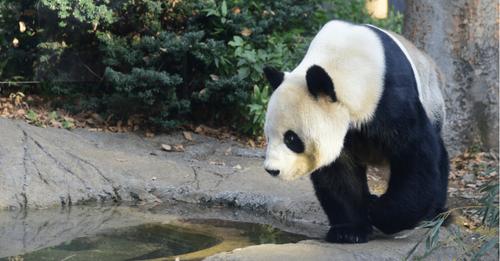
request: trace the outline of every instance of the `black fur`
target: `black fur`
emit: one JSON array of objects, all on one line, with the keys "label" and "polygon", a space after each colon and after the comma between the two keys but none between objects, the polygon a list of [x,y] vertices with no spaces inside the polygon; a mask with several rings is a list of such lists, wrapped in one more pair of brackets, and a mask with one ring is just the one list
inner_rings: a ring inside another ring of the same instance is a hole
[{"label": "black fur", "polygon": [[[319,200],[329,218],[332,227],[327,236],[327,241],[347,243],[358,242],[352,239],[360,238],[359,242],[364,242],[370,233],[369,224],[373,225],[383,232],[389,234],[412,228],[421,221],[431,219],[445,210],[447,191],[449,166],[448,155],[439,131],[428,118],[419,99],[415,78],[409,62],[399,46],[385,33],[375,28],[368,27],[376,33],[383,43],[386,62],[386,70],[383,93],[373,120],[357,129],[350,129],[345,139],[342,154],[335,162],[313,173],[311,177]],[[384,160],[390,164],[391,177],[386,193],[379,197],[372,195],[368,192],[366,176],[366,165],[379,162]]]},{"label": "black fur", "polygon": [[327,235],[326,241],[340,243],[362,243],[368,241],[368,236],[371,232],[372,228],[368,218],[368,201],[366,200],[370,195],[367,184],[366,175],[366,165],[354,162],[345,150],[340,157],[332,164],[313,173],[311,177],[316,193],[321,205],[328,217],[331,227]]},{"label": "black fur", "polygon": [[283,138],[284,140],[284,144],[291,150],[296,153],[303,153],[305,149],[305,145],[295,132],[291,130],[286,131]]},{"label": "black fur", "polygon": [[284,79],[284,73],[279,71],[272,67],[265,67],[263,70],[267,80],[268,80],[273,91],[276,90],[283,81]]},{"label": "black fur", "polygon": [[331,78],[323,68],[317,65],[312,65],[307,71],[306,76],[307,86],[310,93],[316,98],[320,95],[326,95],[331,98],[332,103],[333,102],[337,101],[336,94],[335,95],[334,85]]}]

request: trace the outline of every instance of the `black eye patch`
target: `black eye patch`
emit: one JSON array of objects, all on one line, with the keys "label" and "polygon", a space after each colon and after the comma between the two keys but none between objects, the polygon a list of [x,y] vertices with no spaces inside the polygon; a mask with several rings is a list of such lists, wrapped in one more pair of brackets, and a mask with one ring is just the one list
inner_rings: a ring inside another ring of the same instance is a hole
[{"label": "black eye patch", "polygon": [[302,141],[294,131],[288,130],[284,135],[284,142],[287,147],[291,150],[296,153],[303,153],[305,149],[304,143]]}]

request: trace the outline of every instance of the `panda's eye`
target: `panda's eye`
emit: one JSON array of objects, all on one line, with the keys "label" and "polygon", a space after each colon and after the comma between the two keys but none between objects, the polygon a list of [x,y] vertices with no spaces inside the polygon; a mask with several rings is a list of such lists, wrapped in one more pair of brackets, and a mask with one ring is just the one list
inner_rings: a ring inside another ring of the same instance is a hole
[{"label": "panda's eye", "polygon": [[300,153],[304,152],[305,148],[304,144],[295,132],[288,130],[284,135],[284,142],[287,147],[291,150],[296,153]]}]

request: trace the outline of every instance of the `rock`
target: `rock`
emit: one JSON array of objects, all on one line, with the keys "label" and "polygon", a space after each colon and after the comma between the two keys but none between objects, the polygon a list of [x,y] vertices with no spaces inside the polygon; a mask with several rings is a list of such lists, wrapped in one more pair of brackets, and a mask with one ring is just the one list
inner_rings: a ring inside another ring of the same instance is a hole
[{"label": "rock", "polygon": [[[393,260],[395,261],[404,260],[413,246],[418,242],[418,237],[398,240],[390,239],[383,239],[362,244],[333,244],[312,240],[302,241],[295,244],[266,244],[247,247],[229,252],[221,253],[204,259],[204,261],[256,261],[279,260],[295,261],[312,260],[318,261],[343,260],[349,261],[356,260],[364,261]],[[456,251],[450,247],[443,247],[434,251],[427,260],[453,260],[457,258]],[[415,258],[423,254],[422,250],[418,248],[417,254],[410,257]]]},{"label": "rock", "polygon": [[172,146],[167,144],[162,144],[161,147],[163,150],[168,151],[172,151]]},{"label": "rock", "polygon": [[462,177],[463,182],[468,183],[475,183],[476,181],[476,176],[474,174],[470,173],[465,175]]},{"label": "rock", "polygon": [[[26,210],[40,209],[59,206],[63,209],[85,203],[140,202],[140,205],[174,201],[218,206],[212,216],[206,210],[200,213],[199,218],[220,218],[224,206],[239,210],[229,217],[238,219],[246,209],[252,213],[246,221],[265,223],[277,223],[315,238],[322,238],[328,229],[327,220],[315,196],[310,180],[306,177],[293,182],[284,182],[265,173],[262,163],[263,150],[243,148],[233,141],[221,141],[200,135],[186,147],[186,153],[158,153],[154,157],[150,152],[158,150],[159,144],[178,144],[184,140],[182,133],[158,135],[147,138],[130,133],[107,133],[78,129],[70,131],[62,129],[36,127],[20,121],[0,119],[0,209],[19,209],[23,211],[6,213],[22,213]],[[380,237],[366,244],[354,245],[342,245],[328,244],[317,241],[307,241],[296,244],[254,246],[210,257],[210,260],[331,260],[333,255],[338,260],[400,260],[416,241],[411,237],[400,239]],[[41,236],[37,242],[48,240],[44,233],[53,240],[59,240],[56,235],[63,232],[49,223],[48,227],[54,227],[55,231],[37,232],[37,228],[30,229],[30,235]],[[9,226],[2,223],[5,219],[0,215],[0,234],[8,232]],[[446,248],[443,253],[436,255],[437,259],[450,260]],[[194,212],[188,208],[183,210],[192,217]],[[50,210],[46,220],[51,220],[50,215],[59,211]],[[39,219],[43,227],[44,221],[40,216],[34,216]],[[70,224],[78,217],[72,217]]]},{"label": "rock", "polygon": [[[230,147],[232,152],[242,152],[248,150],[231,141],[222,141],[198,135],[189,147],[178,146],[184,139],[183,134],[157,135],[148,139],[132,133],[114,133],[94,132],[83,129],[68,130],[51,128],[39,128],[20,121],[0,119],[0,209],[33,209],[72,205],[90,202],[133,202],[139,199],[144,203],[174,200],[195,203],[221,204],[254,211],[289,220],[313,220],[319,224],[326,224],[326,218],[316,199],[311,183],[307,178],[293,182],[284,182],[267,174],[262,167],[262,158],[246,157],[241,153],[225,155]],[[155,157],[151,152],[158,151],[159,144],[172,144],[172,151],[186,151],[186,153],[156,153]],[[253,153],[263,153],[263,150],[251,149]]]}]

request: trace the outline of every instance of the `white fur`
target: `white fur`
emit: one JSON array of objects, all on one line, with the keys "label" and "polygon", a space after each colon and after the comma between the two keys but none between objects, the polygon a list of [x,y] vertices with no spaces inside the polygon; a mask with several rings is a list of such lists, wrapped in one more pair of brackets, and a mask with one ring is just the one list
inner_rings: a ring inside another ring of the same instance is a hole
[{"label": "white fur", "polygon": [[332,78],[337,99],[349,109],[352,123],[356,124],[367,122],[372,118],[383,91],[383,87],[385,71],[385,63],[384,50],[381,41],[373,31],[366,27],[352,24],[340,21],[331,21],[324,26],[313,39],[308,50],[306,55],[298,67],[291,72],[293,74],[305,75],[305,71],[313,65],[318,65],[325,69],[328,74]]},{"label": "white fur", "polygon": [[[316,101],[309,93],[306,87],[305,77],[287,74],[283,83],[272,96],[269,102],[266,118],[265,131],[268,142],[264,167],[268,169],[281,171],[279,177],[286,180],[292,180],[311,173],[315,170],[330,163],[338,157],[343,146],[343,141],[348,129],[350,119],[348,109],[340,103],[332,103],[325,96]],[[299,164],[303,157],[287,148],[283,141],[283,135],[288,130],[294,130],[305,144],[306,150],[305,154],[314,157],[314,166]],[[313,147],[316,151],[310,151]]]},{"label": "white fur", "polygon": [[[384,50],[381,41],[376,34],[369,28],[340,21],[333,21],[326,24],[313,39],[303,60],[292,72],[286,73],[282,83],[273,94],[269,102],[266,116],[265,131],[268,142],[264,165],[266,169],[281,171],[278,177],[287,180],[292,180],[308,174],[336,160],[342,150],[345,136],[350,125],[356,127],[371,120],[377,107],[384,88],[385,64]],[[430,60],[412,45],[389,33],[388,34],[396,41],[410,61],[416,77],[420,99],[430,119],[436,121],[444,119],[442,97],[439,91],[439,76],[435,67],[428,67],[428,71],[420,68],[430,64]],[[306,81],[306,72],[312,65],[319,65],[326,71],[333,81],[337,102],[332,102],[326,97],[321,97],[317,100],[309,93]],[[287,130],[295,131],[305,144],[306,152],[297,154],[285,146],[283,136]]]},{"label": "white fur", "polygon": [[[303,61],[291,72],[285,74],[284,81],[271,97],[266,116],[265,132],[268,139],[268,144],[266,153],[265,168],[280,171],[279,177],[286,180],[294,179],[311,173],[316,170],[333,162],[339,155],[342,149],[345,136],[350,125],[358,125],[372,119],[383,90],[383,79],[385,72],[384,54],[382,44],[376,35],[368,28],[339,21],[331,21],[324,26],[313,39]],[[338,102],[332,103],[327,97],[321,97],[318,101],[309,94],[305,78],[306,72],[313,65],[318,65],[325,69],[333,81],[336,95]],[[287,148],[283,141],[283,134],[288,130],[294,130],[305,144],[306,150],[301,156]],[[305,157],[314,158],[312,167],[304,163]]]}]

